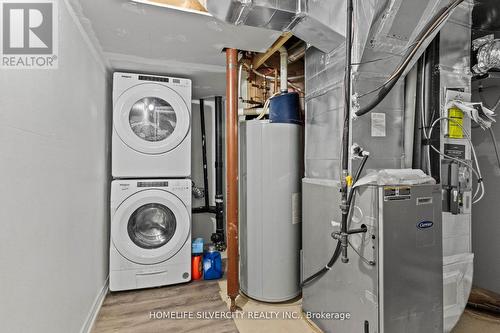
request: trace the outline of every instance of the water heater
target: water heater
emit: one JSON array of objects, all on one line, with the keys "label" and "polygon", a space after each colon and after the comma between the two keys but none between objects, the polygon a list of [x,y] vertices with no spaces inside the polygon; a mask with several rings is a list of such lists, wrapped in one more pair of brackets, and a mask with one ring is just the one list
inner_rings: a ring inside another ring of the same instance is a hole
[{"label": "water heater", "polygon": [[240,123],[240,201],[239,205],[240,223],[239,238],[240,242],[240,288],[243,293],[257,300],[271,302],[278,302],[292,299],[300,294],[300,281],[301,205],[301,184],[303,159],[302,146],[302,126],[290,123],[272,123],[267,120],[253,120]]}]

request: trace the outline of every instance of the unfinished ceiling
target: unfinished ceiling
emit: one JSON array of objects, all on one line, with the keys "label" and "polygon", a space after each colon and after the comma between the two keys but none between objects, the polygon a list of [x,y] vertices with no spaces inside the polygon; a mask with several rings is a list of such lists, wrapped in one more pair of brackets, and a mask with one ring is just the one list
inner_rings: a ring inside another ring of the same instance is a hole
[{"label": "unfinished ceiling", "polygon": [[280,36],[279,32],[243,26],[238,27],[224,23],[208,15],[189,12],[154,5],[122,0],[69,0],[76,13],[92,40],[99,45],[105,59],[112,70],[155,73],[190,78],[193,82],[193,97],[198,98],[225,94],[225,58],[223,48],[228,47],[251,51],[264,52]]}]

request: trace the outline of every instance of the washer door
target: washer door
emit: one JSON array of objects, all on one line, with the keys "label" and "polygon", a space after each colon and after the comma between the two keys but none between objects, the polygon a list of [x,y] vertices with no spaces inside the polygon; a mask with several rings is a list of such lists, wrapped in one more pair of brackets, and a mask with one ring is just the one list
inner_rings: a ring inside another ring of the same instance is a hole
[{"label": "washer door", "polygon": [[119,206],[112,219],[111,231],[113,243],[122,256],[138,264],[155,264],[167,260],[176,254],[188,239],[190,231],[190,218],[187,208],[179,198],[172,193],[156,189],[151,189],[138,192],[128,198]]},{"label": "washer door", "polygon": [[163,154],[176,148],[186,137],[190,128],[190,117],[189,108],[179,94],[170,88],[163,85],[151,83],[145,83],[133,87],[125,91],[118,99],[114,106],[113,121],[115,130],[122,141],[132,149],[145,154]]}]

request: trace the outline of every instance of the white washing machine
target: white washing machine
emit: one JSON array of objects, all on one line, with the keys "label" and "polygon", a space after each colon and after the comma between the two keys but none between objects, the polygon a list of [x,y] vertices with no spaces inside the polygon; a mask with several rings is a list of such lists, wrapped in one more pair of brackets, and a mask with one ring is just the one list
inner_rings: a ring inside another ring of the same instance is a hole
[{"label": "white washing machine", "polygon": [[191,281],[191,181],[186,179],[162,179],[158,180],[144,179],[146,180],[113,180],[111,187],[111,230],[110,253],[110,290],[114,291],[147,288]]},{"label": "white washing machine", "polygon": [[113,79],[113,122],[112,145],[112,177],[117,178],[180,178],[189,177],[191,172],[191,81],[187,79],[148,75],[116,72]]}]

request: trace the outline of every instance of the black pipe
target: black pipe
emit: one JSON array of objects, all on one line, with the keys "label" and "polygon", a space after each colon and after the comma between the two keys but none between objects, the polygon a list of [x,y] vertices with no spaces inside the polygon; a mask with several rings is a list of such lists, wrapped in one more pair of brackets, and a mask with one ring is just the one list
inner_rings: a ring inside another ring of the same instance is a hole
[{"label": "black pipe", "polygon": [[[439,68],[440,58],[440,34],[438,34],[429,46],[425,53],[425,87],[425,105],[427,124],[425,124],[426,130],[429,133],[429,128],[432,123],[441,116],[440,111],[440,72]],[[437,183],[440,183],[441,156],[429,147],[430,151],[430,163],[431,169],[430,175],[435,179]],[[432,143],[436,147],[440,147],[440,121],[436,125],[436,130],[433,131],[432,136],[427,144]]]},{"label": "black pipe", "polygon": [[347,231],[349,232],[347,232],[349,235],[361,233],[366,233],[368,230],[366,225],[362,225],[361,228],[355,229],[351,229]]},{"label": "black pipe", "polygon": [[195,214],[206,213],[210,213],[215,214],[216,212],[216,208],[212,206],[208,207],[200,206],[202,207],[196,207],[192,209],[192,213]]},{"label": "black pipe", "polygon": [[356,112],[356,116],[361,116],[367,114],[380,104],[396,84],[403,74],[410,63],[411,58],[416,54],[420,45],[419,41],[424,42],[435,30],[439,25],[435,25],[465,0],[452,0],[449,4],[437,12],[422,30],[415,40],[416,42],[412,44],[413,46],[407,51],[400,64],[391,76],[392,78],[381,87],[376,97],[365,106]]},{"label": "black pipe", "polygon": [[348,245],[348,238],[347,229],[349,208],[347,200],[348,198],[348,190],[347,181],[349,161],[349,126],[351,114],[351,87],[352,53],[352,40],[353,28],[352,24],[353,20],[353,0],[348,0],[347,6],[346,41],[346,59],[344,85],[345,92],[344,117],[344,123],[342,143],[342,167],[341,182],[342,186],[341,191],[341,204],[340,208],[342,213],[341,228],[342,258],[342,262],[347,263],[348,261],[347,253]]},{"label": "black pipe", "polygon": [[204,200],[205,202],[204,207],[207,208],[211,205],[209,203],[209,199],[210,191],[209,193],[208,175],[207,158],[206,139],[205,116],[204,104],[204,100],[200,98],[200,121],[201,127],[202,145],[203,173],[204,193],[205,191]]},{"label": "black pipe", "polygon": [[221,246],[225,246],[224,217],[224,198],[223,179],[224,175],[223,164],[224,144],[223,131],[224,131],[223,124],[223,104],[221,96],[216,96],[215,99],[215,168],[216,172],[215,181],[215,198],[216,210],[215,208],[216,216],[216,233],[212,236],[212,240],[215,243],[221,243]]},{"label": "black pipe", "polygon": [[223,102],[221,96],[216,96],[215,99],[215,156],[215,169],[216,173],[215,178],[215,206],[209,206],[209,196],[210,194],[208,180],[208,173],[206,141],[205,116],[204,111],[204,100],[200,98],[200,116],[202,139],[203,168],[204,176],[205,200],[204,206],[198,207],[192,209],[192,214],[210,213],[216,215],[216,231],[211,236],[211,241],[220,252],[226,249],[224,221],[224,190],[223,186],[224,172],[224,165],[223,161],[224,157],[224,137]]},{"label": "black pipe", "polygon": [[203,172],[204,194],[204,205],[200,207],[196,207],[191,210],[193,214],[207,213],[211,213],[215,214],[216,210],[214,206],[209,206],[209,199],[210,193],[208,179],[207,151],[206,144],[206,132],[205,119],[204,100],[200,98],[200,122],[201,126],[202,146],[202,154]]},{"label": "black pipe", "polygon": [[[423,81],[423,77],[422,73],[424,64],[423,58],[419,58],[417,65],[416,100],[415,101],[414,128],[413,150],[412,165],[412,169],[422,169],[422,129],[422,115],[421,110],[423,106],[423,97],[422,91]],[[412,98],[409,95],[408,98]]]}]

